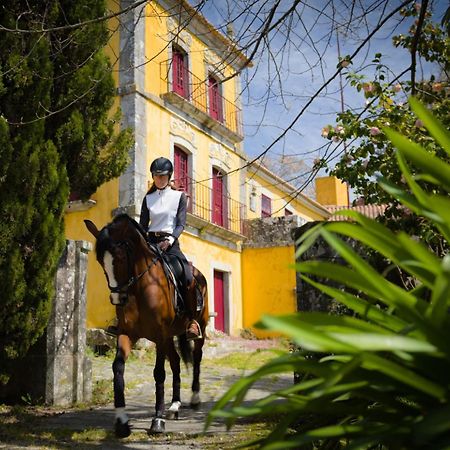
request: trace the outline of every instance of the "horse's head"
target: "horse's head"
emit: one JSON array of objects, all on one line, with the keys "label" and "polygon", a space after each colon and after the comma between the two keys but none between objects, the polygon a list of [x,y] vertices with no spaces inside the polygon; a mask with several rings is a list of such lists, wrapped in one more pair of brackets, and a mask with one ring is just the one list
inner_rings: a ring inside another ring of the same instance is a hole
[{"label": "horse's head", "polygon": [[97,259],[103,268],[106,276],[111,293],[110,298],[112,304],[117,305],[121,305],[125,304],[128,298],[128,292],[137,280],[134,270],[134,265],[136,258],[136,252],[139,245],[143,245],[145,241],[142,230],[138,224],[126,214],[122,214],[115,217],[112,222],[108,224],[99,231],[95,224],[89,220],[85,220],[86,227],[96,239],[96,253]]}]

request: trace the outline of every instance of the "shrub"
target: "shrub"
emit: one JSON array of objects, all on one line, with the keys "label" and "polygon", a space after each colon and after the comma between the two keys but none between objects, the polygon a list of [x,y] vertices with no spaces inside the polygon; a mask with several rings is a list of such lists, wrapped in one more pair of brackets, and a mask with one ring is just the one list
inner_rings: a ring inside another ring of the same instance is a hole
[{"label": "shrub", "polygon": [[[439,258],[417,238],[400,231],[395,233],[383,225],[352,211],[346,211],[352,222],[329,222],[313,228],[301,238],[299,253],[304,252],[319,235],[347,261],[348,267],[321,261],[307,261],[296,265],[302,278],[355,312],[355,317],[302,312],[287,316],[262,316],[260,326],[283,332],[309,353],[328,356],[307,359],[303,353],[288,354],[271,361],[233,385],[219,401],[209,415],[206,426],[216,417],[224,417],[230,427],[238,417],[280,415],[280,421],[267,438],[251,443],[267,449],[308,448],[343,448],[354,449],[385,448],[406,449],[447,448],[450,444],[450,322],[449,317],[450,295],[450,255]],[[397,149],[396,157],[405,183],[397,186],[385,179],[380,179],[379,184],[406,208],[429,222],[448,244],[450,236],[450,198],[436,192],[450,191],[450,165],[393,130],[385,129],[386,133]],[[416,280],[416,287],[408,290],[388,281],[344,242],[339,236],[353,238],[387,258]],[[246,392],[258,379],[275,374],[294,371],[307,374],[300,383],[272,393],[259,400],[244,404]],[[450,136],[444,127],[416,100],[411,99],[410,104],[439,146],[450,155]],[[325,277],[346,286],[343,290],[312,280],[310,276]],[[422,190],[421,183],[434,183],[437,188],[435,192]]]}]

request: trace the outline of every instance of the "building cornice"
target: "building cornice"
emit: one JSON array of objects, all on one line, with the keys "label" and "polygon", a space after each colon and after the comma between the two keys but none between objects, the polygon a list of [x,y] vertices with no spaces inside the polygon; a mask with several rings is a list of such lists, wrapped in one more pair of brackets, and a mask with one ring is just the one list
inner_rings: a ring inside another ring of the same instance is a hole
[{"label": "building cornice", "polygon": [[192,30],[194,35],[206,44],[210,41],[213,45],[206,46],[215,50],[214,51],[224,57],[223,59],[235,69],[241,69],[243,66],[248,67],[252,67],[253,65],[246,55],[238,49],[236,43],[219,31],[200,13],[185,0],[154,0],[158,3],[167,11],[173,11],[171,15],[181,22],[187,24],[186,30]]},{"label": "building cornice", "polygon": [[[272,185],[276,182],[276,187],[280,190],[288,195],[296,201],[302,204],[307,208],[316,213],[326,218],[330,216],[330,213],[327,208],[314,200],[311,199],[301,192],[297,194],[298,189],[259,163],[254,163],[248,167],[248,175],[255,175],[261,178],[269,184]],[[296,193],[294,198],[293,193]]]}]

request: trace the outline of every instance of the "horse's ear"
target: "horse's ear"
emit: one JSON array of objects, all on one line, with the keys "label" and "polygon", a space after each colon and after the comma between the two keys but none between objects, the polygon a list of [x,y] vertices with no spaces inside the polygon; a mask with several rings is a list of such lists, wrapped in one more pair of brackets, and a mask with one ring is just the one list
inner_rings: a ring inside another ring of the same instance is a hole
[{"label": "horse's ear", "polygon": [[99,231],[95,224],[90,220],[86,219],[84,221],[87,228],[94,237],[97,238],[99,233]]}]

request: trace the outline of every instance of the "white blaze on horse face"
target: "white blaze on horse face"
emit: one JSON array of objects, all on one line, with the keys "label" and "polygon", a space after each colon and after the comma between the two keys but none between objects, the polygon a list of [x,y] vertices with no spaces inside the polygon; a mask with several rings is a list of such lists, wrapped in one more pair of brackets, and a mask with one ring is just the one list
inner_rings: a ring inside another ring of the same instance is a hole
[{"label": "white blaze on horse face", "polygon": [[[103,265],[108,277],[110,287],[117,287],[118,285],[114,273],[113,261],[113,257],[110,252],[106,251],[104,254]],[[110,293],[111,304],[117,305],[120,304],[119,295],[118,293]]]}]

